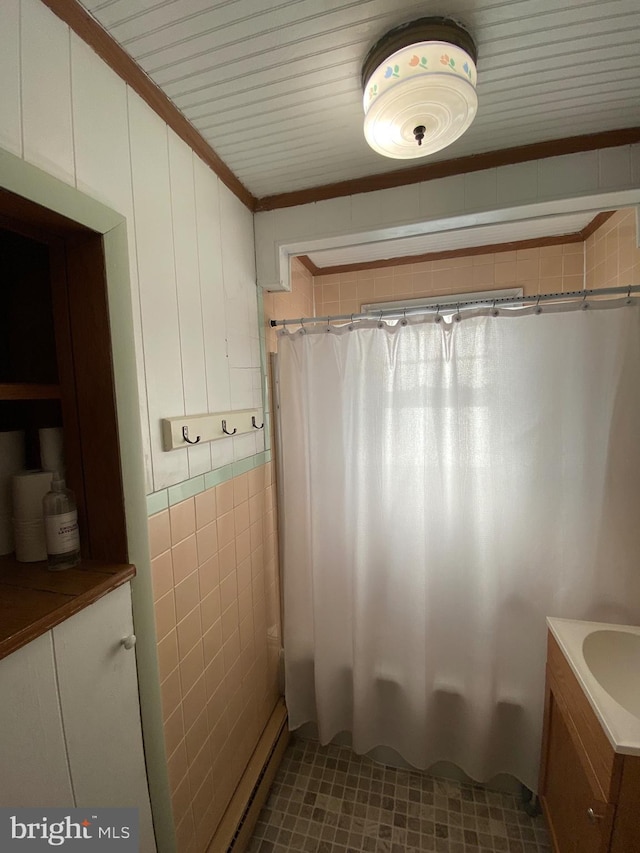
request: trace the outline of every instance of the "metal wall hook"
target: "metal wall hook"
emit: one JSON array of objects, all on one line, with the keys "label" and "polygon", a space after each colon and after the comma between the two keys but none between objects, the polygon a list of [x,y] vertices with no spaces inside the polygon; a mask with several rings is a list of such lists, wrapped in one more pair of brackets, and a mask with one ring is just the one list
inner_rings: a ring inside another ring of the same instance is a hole
[{"label": "metal wall hook", "polygon": [[227,421],[223,419],[222,422],[222,431],[227,435],[233,435],[237,432],[237,428],[234,428],[231,432],[227,430]]},{"label": "metal wall hook", "polygon": [[190,444],[196,444],[200,442],[202,436],[197,436],[195,440],[191,440],[188,435],[189,429],[188,431],[188,426],[182,426],[182,436],[185,441]]},{"label": "metal wall hook", "polygon": [[252,416],[251,421],[251,423],[252,427],[259,430],[264,428],[264,422],[260,425],[259,426],[256,424],[256,420],[255,416]]}]

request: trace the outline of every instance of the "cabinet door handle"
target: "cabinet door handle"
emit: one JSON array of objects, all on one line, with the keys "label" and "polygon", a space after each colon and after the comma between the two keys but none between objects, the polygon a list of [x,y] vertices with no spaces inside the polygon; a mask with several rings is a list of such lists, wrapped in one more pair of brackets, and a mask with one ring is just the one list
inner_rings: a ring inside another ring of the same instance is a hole
[{"label": "cabinet door handle", "polygon": [[603,816],[596,813],[592,807],[587,808],[587,815],[589,820],[592,824],[596,824],[599,821],[603,819]]},{"label": "cabinet door handle", "polygon": [[136,638],[135,634],[131,634],[121,640],[121,644],[126,650],[130,650],[135,646],[136,642]]}]

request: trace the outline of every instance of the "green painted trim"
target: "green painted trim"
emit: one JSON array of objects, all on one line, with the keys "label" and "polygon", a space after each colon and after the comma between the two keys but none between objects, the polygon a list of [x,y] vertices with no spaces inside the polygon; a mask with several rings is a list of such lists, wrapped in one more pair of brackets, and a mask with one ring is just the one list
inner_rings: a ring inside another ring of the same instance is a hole
[{"label": "green painted trim", "polygon": [[172,486],[167,489],[169,506],[172,506],[198,494],[205,490],[204,475],[200,475]]},{"label": "green painted trim", "polygon": [[271,450],[271,425],[270,427],[271,420],[268,412],[264,423],[264,430],[265,450]]},{"label": "green painted trim", "polygon": [[255,456],[251,456],[237,461],[233,463],[234,476],[239,476],[246,473],[250,470],[252,470],[255,466],[254,462]]},{"label": "green painted trim", "polygon": [[263,290],[259,286],[257,289],[257,299],[258,321],[260,333],[259,341],[260,355],[261,383],[262,406],[264,415],[264,443],[265,449],[271,448],[271,438],[269,426],[270,419],[269,404],[268,375],[268,358],[266,350],[266,341]]},{"label": "green painted trim", "polygon": [[71,185],[64,182],[33,165],[0,148],[0,186],[14,193],[41,205],[104,235],[125,220],[123,216],[94,199],[77,190]]},{"label": "green painted trim", "polygon": [[168,508],[169,505],[167,489],[152,494],[146,495],[147,515],[150,516],[156,514]]},{"label": "green painted trim", "polygon": [[148,535],[143,446],[137,378],[126,222],[122,218],[120,224],[103,235],[107,277],[111,336],[122,472],[125,501],[129,558],[136,566],[136,575],[132,582],[132,605],[137,642],[136,652],[145,755],[158,853],[176,853],[175,830],[171,810],[171,797],[167,766],[157,652],[154,603]]},{"label": "green painted trim", "polygon": [[264,292],[261,287],[257,287],[258,318],[258,327],[260,340],[264,340],[266,338],[266,334],[264,312]]},{"label": "green painted trim", "polygon": [[269,461],[267,458],[267,452],[263,451],[264,452],[258,453],[256,459],[258,456],[260,460],[256,466],[257,467],[258,467],[265,464]]},{"label": "green painted trim", "polygon": [[205,474],[205,487],[208,488],[219,485],[233,478],[233,464],[231,463]]},{"label": "green painted trim", "polygon": [[270,451],[266,450],[245,458],[181,482],[165,489],[146,495],[147,516],[151,516],[206,490],[221,484],[262,465],[267,464],[271,459]]}]

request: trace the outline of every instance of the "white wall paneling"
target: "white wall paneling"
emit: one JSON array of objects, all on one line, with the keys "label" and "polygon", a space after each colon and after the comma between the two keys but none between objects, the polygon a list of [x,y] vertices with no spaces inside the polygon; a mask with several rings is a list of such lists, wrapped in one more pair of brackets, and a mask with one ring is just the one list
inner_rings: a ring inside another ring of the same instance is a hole
[{"label": "white wall paneling", "polygon": [[141,322],[138,284],[130,154],[127,91],[126,85],[75,33],[71,33],[71,68],[73,124],[76,171],[76,182],[78,189],[106,204],[123,215],[126,220],[135,340],[139,404],[145,454],[145,478],[148,491],[152,491],[153,485]]},{"label": "white wall paneling", "polygon": [[141,853],[155,851],[141,734],[135,655],[134,649],[125,649],[121,641],[133,633],[130,586],[126,583],[54,628],[52,632],[57,666],[60,700],[64,722],[69,763],[77,807],[135,805],[139,811]]},{"label": "white wall paneling", "polygon": [[66,807],[75,805],[65,747],[63,727],[56,683],[53,649],[51,633],[47,633],[0,661],[0,690],[3,700],[0,704],[0,805],[5,806],[27,807],[52,806]]},{"label": "white wall paneling", "polygon": [[132,184],[129,151],[129,136],[126,85],[75,33],[71,33],[71,68],[74,138],[77,188],[107,205],[129,219],[133,216]]},{"label": "white wall paneling", "polygon": [[[197,230],[194,181],[193,151],[170,129],[168,137],[173,229],[182,373],[185,413],[190,414],[207,411],[207,385],[204,353],[205,349],[202,318],[202,305],[198,256]],[[188,447],[189,477],[211,471],[211,453],[208,443],[197,447]]]},{"label": "white wall paneling", "polygon": [[256,444],[257,434],[255,435],[246,434],[234,438],[233,441],[234,457],[234,461],[238,461],[259,452]]},{"label": "white wall paneling", "polygon": [[54,15],[38,0],[21,0],[21,42],[22,104],[24,155],[26,160],[69,183],[75,184],[75,174],[72,130],[69,28]]},{"label": "white wall paneling", "polygon": [[225,293],[223,276],[219,194],[220,182],[207,166],[194,155],[195,195],[196,200],[198,251],[202,306],[202,322],[205,344],[205,358],[209,412],[231,409],[230,379],[227,354]]},{"label": "white wall paneling", "polygon": [[19,0],[5,0],[0,6],[0,79],[2,83],[0,90],[0,145],[12,152],[20,156],[22,151],[21,107],[20,90],[20,40],[19,35],[20,5]]},{"label": "white wall paneling", "polygon": [[163,453],[160,420],[167,411],[184,412],[183,386],[172,224],[167,127],[141,99],[132,94],[129,100],[129,114],[138,271],[143,334],[154,487],[155,491],[189,478],[187,451],[169,455]]}]

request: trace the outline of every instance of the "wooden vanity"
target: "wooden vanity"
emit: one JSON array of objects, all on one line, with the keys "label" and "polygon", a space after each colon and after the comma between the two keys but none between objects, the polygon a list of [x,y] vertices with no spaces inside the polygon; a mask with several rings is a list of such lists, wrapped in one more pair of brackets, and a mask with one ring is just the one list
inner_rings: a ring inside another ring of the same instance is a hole
[{"label": "wooden vanity", "polygon": [[[596,713],[593,696],[589,695],[551,629],[548,636],[545,709],[540,784],[540,798],[555,853],[640,853],[640,754],[627,754],[633,747],[615,745],[603,722],[601,709]],[[629,678],[637,680],[640,691],[640,672],[629,671]]]}]

